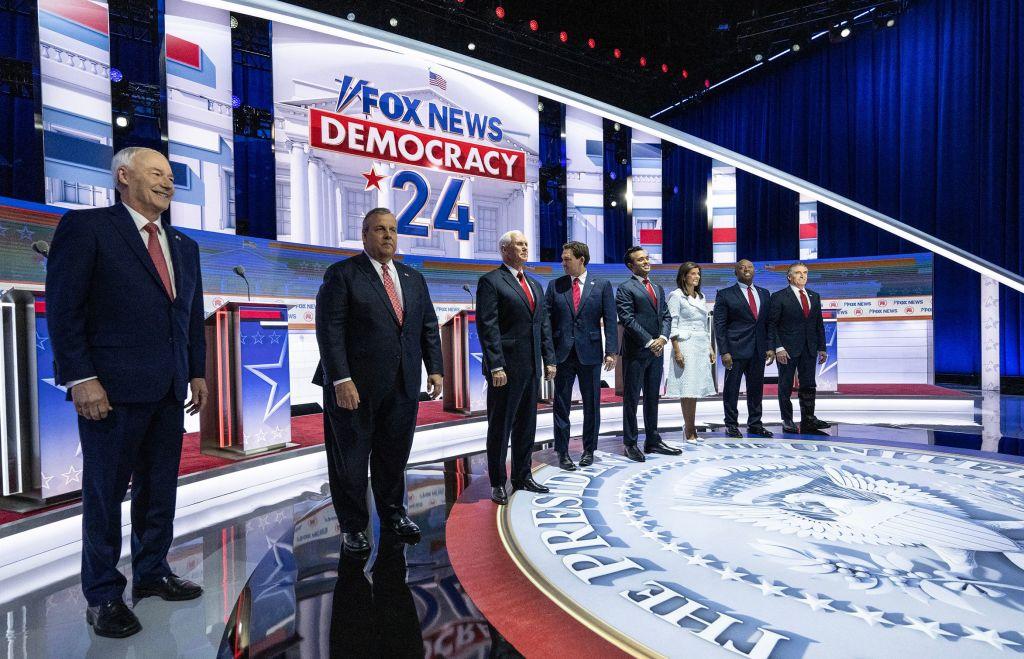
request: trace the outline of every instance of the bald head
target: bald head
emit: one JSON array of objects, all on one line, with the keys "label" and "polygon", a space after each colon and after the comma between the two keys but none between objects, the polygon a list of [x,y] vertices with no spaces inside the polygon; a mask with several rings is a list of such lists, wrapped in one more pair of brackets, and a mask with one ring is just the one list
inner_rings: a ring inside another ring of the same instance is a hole
[{"label": "bald head", "polygon": [[750,286],[753,281],[755,270],[753,263],[750,260],[742,259],[735,264],[735,274],[738,281],[745,286]]}]

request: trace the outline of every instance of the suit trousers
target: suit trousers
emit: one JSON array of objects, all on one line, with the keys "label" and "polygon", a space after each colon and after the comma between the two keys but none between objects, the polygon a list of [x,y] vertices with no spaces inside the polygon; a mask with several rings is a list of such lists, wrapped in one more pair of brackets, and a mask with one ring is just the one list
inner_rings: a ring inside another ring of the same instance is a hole
[{"label": "suit trousers", "polygon": [[367,488],[371,489],[379,517],[383,522],[405,514],[405,472],[414,436],[419,399],[406,396],[400,372],[394,387],[378,399],[362,398],[356,410],[346,410],[337,405],[333,386],[324,386],[324,421],[330,491],[341,531],[349,533],[363,531],[369,526]]},{"label": "suit trousers", "polygon": [[82,484],[82,588],[89,606],[97,606],[107,601],[121,599],[127,581],[117,567],[121,552],[121,504],[131,481],[131,543],[133,584],[152,582],[172,574],[166,558],[172,540],[178,475],[182,444],[184,407],[170,389],[164,399],[148,403],[113,403],[107,418],[97,421],[78,418],[83,463]]},{"label": "suit trousers", "polygon": [[647,351],[638,357],[623,358],[624,375],[623,414],[623,444],[634,447],[637,443],[639,432],[637,420],[637,412],[641,391],[643,395],[643,414],[645,426],[645,445],[656,444],[662,440],[658,429],[658,409],[663,372],[663,356],[656,356]]},{"label": "suit trousers", "polygon": [[584,451],[596,451],[600,425],[600,374],[601,364],[585,365],[579,362],[575,348],[572,347],[566,360],[558,364],[555,379],[553,415],[555,451],[559,454],[567,454],[571,428],[569,419],[573,381],[579,378],[584,414],[582,438]]},{"label": "suit trousers", "polygon": [[798,375],[800,385],[799,394],[802,422],[814,417],[814,406],[816,386],[817,353],[806,350],[796,357],[791,356],[787,364],[778,364],[779,379],[778,388],[778,398],[782,420],[785,424],[793,425],[793,408],[791,397],[794,373]]},{"label": "suit trousers", "polygon": [[502,487],[506,481],[506,464],[510,441],[512,454],[511,477],[513,484],[521,482],[531,475],[531,455],[535,439],[538,390],[539,385],[535,368],[528,367],[506,370],[507,382],[503,387],[487,386],[487,413],[488,427],[486,443],[489,479],[492,487]]},{"label": "suit trousers", "polygon": [[723,389],[724,422],[727,427],[738,427],[738,405],[739,395],[742,379],[746,378],[747,390],[746,394],[747,402],[747,428],[753,427],[761,424],[762,412],[763,386],[765,365],[763,356],[755,356],[749,359],[734,359],[732,368],[725,371],[725,379]]}]

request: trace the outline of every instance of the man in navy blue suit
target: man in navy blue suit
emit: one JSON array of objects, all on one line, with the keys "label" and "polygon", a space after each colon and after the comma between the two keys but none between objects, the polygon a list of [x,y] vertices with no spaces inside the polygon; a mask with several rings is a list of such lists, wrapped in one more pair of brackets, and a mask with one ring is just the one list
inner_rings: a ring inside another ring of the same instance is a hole
[{"label": "man in navy blue suit", "polygon": [[737,284],[718,290],[713,313],[718,350],[726,371],[723,393],[726,433],[730,437],[739,438],[743,436],[738,427],[738,399],[742,379],[746,377],[748,421],[747,430],[749,435],[760,437],[772,437],[772,433],[765,428],[761,420],[762,410],[764,367],[774,361],[775,355],[768,342],[767,324],[770,295],[769,290],[753,285],[755,269],[751,261],[742,258],[735,266]]},{"label": "man in navy blue suit", "polygon": [[415,431],[421,382],[421,363],[427,367],[429,397],[436,398],[442,391],[443,371],[438,322],[424,277],[415,269],[394,260],[398,239],[397,220],[387,208],[374,208],[365,215],[362,227],[364,252],[329,266],[317,296],[316,335],[321,358],[312,382],[323,387],[325,438],[331,494],[343,536],[343,549],[354,556],[365,557],[371,547],[365,532],[369,524],[367,497],[368,479],[380,521],[398,536],[411,543],[419,539],[420,529],[408,516],[405,504],[405,472]]},{"label": "man in navy blue suit", "polygon": [[[142,629],[136,617],[122,600],[127,581],[117,568],[121,550],[121,503],[131,479],[133,600],[155,595],[167,600],[188,600],[201,596],[202,587],[173,575],[166,558],[173,536],[176,489],[183,434],[183,411],[196,414],[206,403],[203,295],[198,244],[160,220],[174,193],[173,175],[167,159],[157,151],[132,147],[116,153],[111,166],[120,202],[109,208],[68,211],[59,222],[49,254],[46,291],[49,328],[55,356],[56,381],[66,387],[77,411],[83,464],[82,587],[88,604],[87,621],[100,636],[126,637]],[[190,388],[191,400],[183,403]]]},{"label": "man in navy blue suit", "polygon": [[520,231],[509,231],[498,240],[503,264],[480,278],[477,289],[477,328],[482,351],[482,371],[489,383],[487,394],[487,458],[492,501],[499,505],[507,504],[506,481],[506,462],[510,442],[512,453],[511,476],[513,489],[546,494],[550,489],[534,481],[531,472],[531,453],[535,438],[539,378],[542,371],[547,379],[554,379],[556,371],[550,323],[540,283],[525,274],[524,267],[528,257],[528,241]]},{"label": "man in navy blue suit", "polygon": [[[621,352],[624,372],[623,419],[623,438],[625,455],[633,461],[645,462],[645,452],[677,456],[682,451],[664,443],[658,430],[658,409],[663,371],[663,351],[670,333],[671,321],[664,289],[649,280],[651,265],[648,253],[640,246],[632,246],[626,252],[624,260],[633,275],[620,284],[615,295],[618,319],[624,330]],[[645,426],[645,442],[643,453],[637,446],[639,432],[636,415],[641,391],[643,395],[643,411]]]},{"label": "man in navy blue suit", "polygon": [[[570,429],[569,414],[573,382],[578,376],[584,411],[583,444],[580,467],[592,465],[600,427],[600,370],[603,362],[606,371],[614,367],[617,350],[616,311],[611,283],[589,274],[586,268],[590,260],[589,248],[584,242],[572,241],[563,245],[562,262],[566,275],[551,282],[546,290],[546,304],[551,322],[557,366],[553,412],[555,447],[561,469],[573,471],[577,468],[568,454]],[[602,320],[604,343],[602,347]]]}]

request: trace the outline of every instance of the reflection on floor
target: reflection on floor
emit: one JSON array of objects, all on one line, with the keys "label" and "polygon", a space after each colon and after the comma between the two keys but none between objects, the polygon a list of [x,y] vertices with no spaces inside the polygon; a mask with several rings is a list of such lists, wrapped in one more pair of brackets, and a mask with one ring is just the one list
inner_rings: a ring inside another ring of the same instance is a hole
[{"label": "reflection on floor", "polygon": [[[363,568],[340,560],[337,522],[327,499],[325,473],[298,483],[285,495],[268,491],[252,497],[246,506],[204,510],[202,523],[175,540],[169,559],[175,572],[204,585],[204,597],[189,603],[170,603],[148,598],[135,607],[145,630],[125,641],[93,637],[84,620],[84,604],[77,576],[77,553],[54,559],[50,576],[43,575],[28,587],[13,588],[0,577],[0,614],[5,634],[5,657],[33,657],[276,656],[329,657],[333,648],[381,647],[394,657],[414,648],[408,638],[419,633],[423,655],[470,656],[514,655],[515,651],[498,636],[463,591],[447,559],[444,525],[453,502],[472,479],[485,478],[482,455],[419,466],[408,472],[410,514],[425,531],[421,542],[400,552],[378,539],[375,552]],[[929,428],[927,418],[905,418],[897,425],[840,424],[831,431],[847,440],[899,442],[1024,455],[1023,397],[988,395],[978,402],[974,426]],[[371,624],[346,628],[345,621],[370,619],[406,633],[405,641],[398,633],[377,637]],[[408,597],[400,583],[403,559],[407,570]],[[605,429],[615,435],[618,423],[609,423]],[[129,574],[131,561],[125,559],[121,568]],[[579,456],[579,441],[573,440],[573,451]],[[536,457],[546,459],[552,452],[542,451]],[[418,630],[411,619],[414,608]]]}]

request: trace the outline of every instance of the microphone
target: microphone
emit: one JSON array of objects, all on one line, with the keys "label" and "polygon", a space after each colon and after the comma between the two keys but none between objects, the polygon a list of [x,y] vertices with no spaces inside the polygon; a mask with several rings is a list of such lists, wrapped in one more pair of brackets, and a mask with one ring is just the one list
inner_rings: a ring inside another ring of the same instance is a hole
[{"label": "microphone", "polygon": [[470,297],[471,307],[472,310],[475,310],[475,298],[471,289],[468,284],[464,284],[462,288]]},{"label": "microphone", "polygon": [[31,246],[32,250],[47,259],[49,254],[50,249],[50,245],[48,242],[41,240],[32,243]]},{"label": "microphone", "polygon": [[240,265],[236,265],[233,269],[233,272],[244,280],[246,284],[247,292],[247,298],[251,303],[250,285],[246,276],[244,267]]}]

